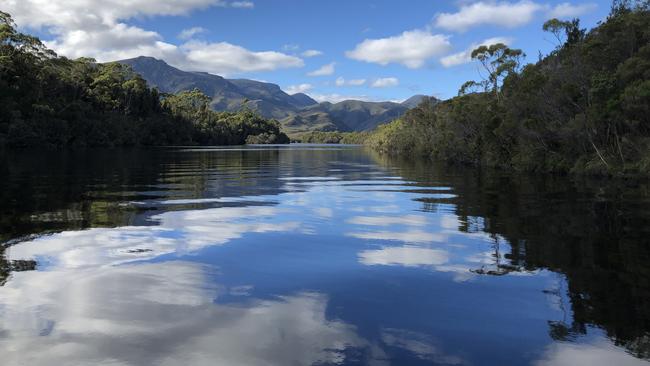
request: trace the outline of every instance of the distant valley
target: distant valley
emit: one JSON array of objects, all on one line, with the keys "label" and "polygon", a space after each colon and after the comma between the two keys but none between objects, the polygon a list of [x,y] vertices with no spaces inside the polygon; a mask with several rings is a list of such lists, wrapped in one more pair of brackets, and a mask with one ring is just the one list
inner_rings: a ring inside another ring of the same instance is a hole
[{"label": "distant valley", "polygon": [[275,84],[245,79],[227,79],[220,76],[202,72],[186,72],[173,67],[161,60],[149,57],[139,57],[119,62],[130,66],[151,85],[166,93],[175,93],[196,88],[212,98],[211,107],[216,110],[235,111],[240,109],[245,105],[267,118],[278,119],[287,132],[294,133],[313,131],[366,131],[399,117],[409,109],[415,107],[426,96],[416,95],[401,103],[389,102],[370,102],[355,100],[348,100],[337,103],[324,102],[320,103],[303,93],[289,95]]}]

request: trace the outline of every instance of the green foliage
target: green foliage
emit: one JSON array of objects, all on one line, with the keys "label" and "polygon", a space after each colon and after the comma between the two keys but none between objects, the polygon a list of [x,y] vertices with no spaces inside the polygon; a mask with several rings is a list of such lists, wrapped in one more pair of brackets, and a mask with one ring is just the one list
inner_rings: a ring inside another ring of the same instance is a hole
[{"label": "green foliage", "polygon": [[349,132],[327,131],[316,131],[312,132],[300,134],[291,137],[296,141],[304,143],[318,143],[341,144],[363,144],[369,135],[369,132]]},{"label": "green foliage", "polygon": [[0,146],[19,147],[109,146],[195,144],[244,144],[249,136],[260,136],[257,143],[287,143],[289,138],[279,130],[278,122],[266,120],[247,110],[236,113],[218,113],[209,109],[210,99],[197,90],[183,92],[176,95],[161,96],[156,89],[149,88],[145,80],[125,65],[118,63],[99,64],[88,58],[73,60],[60,57],[46,48],[38,38],[17,32],[14,23],[9,14],[0,11]]},{"label": "green foliage", "polygon": [[554,35],[558,42],[558,48],[561,48],[564,43],[569,45],[577,43],[584,38],[585,30],[580,29],[578,18],[571,21],[561,21],[555,18],[549,20],[543,24],[543,30]]},{"label": "green foliage", "polygon": [[480,62],[487,74],[484,80],[480,81],[469,81],[462,86],[459,92],[460,95],[468,94],[466,93],[476,87],[482,87],[485,92],[491,91],[498,101],[500,94],[499,89],[501,84],[506,77],[517,70],[520,64],[520,59],[524,55],[522,51],[518,49],[512,49],[501,43],[490,45],[483,45],[472,51],[471,58]]},{"label": "green foliage", "polygon": [[380,151],[395,154],[419,154],[451,161],[494,166],[517,170],[607,175],[650,174],[650,10],[647,1],[620,1],[607,20],[589,32],[579,29],[579,21],[563,22],[554,19],[544,24],[544,29],[557,35],[560,43],[556,49],[537,63],[518,68],[519,54],[502,45],[483,46],[473,52],[473,56],[486,68],[489,76],[484,81],[466,83],[465,89],[480,86],[485,92],[466,93],[437,105],[423,104],[410,111],[402,118],[378,129],[368,140],[368,144]]}]

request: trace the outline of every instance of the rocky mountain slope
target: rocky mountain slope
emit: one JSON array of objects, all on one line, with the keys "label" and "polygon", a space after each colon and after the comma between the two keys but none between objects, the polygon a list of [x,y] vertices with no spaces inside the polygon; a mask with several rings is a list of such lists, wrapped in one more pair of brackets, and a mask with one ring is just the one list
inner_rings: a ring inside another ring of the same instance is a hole
[{"label": "rocky mountain slope", "polygon": [[304,93],[289,95],[275,84],[245,79],[227,79],[220,76],[202,72],[186,72],[171,66],[165,62],[151,57],[138,57],[118,62],[129,65],[151,85],[166,93],[173,93],[197,88],[212,98],[211,107],[216,110],[238,111],[245,104],[265,117],[279,120],[287,132],[324,131],[361,131],[373,129],[380,124],[386,123],[398,117],[419,103],[424,96],[416,95],[403,103],[385,102],[369,102],[354,100],[349,100],[334,104],[327,102],[319,103]]}]

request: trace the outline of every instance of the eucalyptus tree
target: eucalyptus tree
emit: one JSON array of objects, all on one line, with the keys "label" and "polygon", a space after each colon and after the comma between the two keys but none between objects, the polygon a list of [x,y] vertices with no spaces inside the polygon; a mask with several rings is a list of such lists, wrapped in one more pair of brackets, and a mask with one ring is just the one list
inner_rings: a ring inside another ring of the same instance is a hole
[{"label": "eucalyptus tree", "polygon": [[471,59],[479,61],[487,75],[482,75],[482,81],[467,81],[461,88],[459,94],[465,94],[474,87],[482,87],[485,92],[489,92],[493,94],[496,101],[500,100],[500,88],[504,79],[512,73],[517,72],[521,64],[521,59],[525,56],[522,50],[518,49],[512,49],[502,43],[498,43],[490,45],[482,45],[471,52]]}]

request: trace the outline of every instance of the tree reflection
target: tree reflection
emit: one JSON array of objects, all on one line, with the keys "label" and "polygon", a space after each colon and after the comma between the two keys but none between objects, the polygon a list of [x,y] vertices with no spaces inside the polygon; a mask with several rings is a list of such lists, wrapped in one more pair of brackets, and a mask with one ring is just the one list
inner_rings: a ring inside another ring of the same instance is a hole
[{"label": "tree reflection", "polygon": [[[650,241],[650,202],[647,183],[624,181],[571,180],[562,177],[510,175],[495,171],[447,167],[427,162],[378,160],[381,170],[362,151],[284,151],[280,150],[241,151],[139,152],[134,154],[109,152],[93,157],[27,157],[1,160],[0,169],[8,173],[0,183],[0,206],[0,285],[11,286],[6,282],[10,272],[34,270],[38,263],[27,260],[7,261],[5,251],[13,242],[22,241],[21,249],[13,248],[11,259],[40,258],[36,252],[56,259],[73,250],[78,256],[65,258],[70,267],[122,264],[177,252],[179,248],[199,249],[241,237],[246,233],[295,232],[307,218],[302,215],[280,227],[276,218],[287,219],[276,207],[288,194],[297,201],[303,192],[322,197],[329,184],[336,185],[335,197],[350,193],[350,199],[365,199],[362,210],[345,222],[359,226],[345,234],[348,239],[382,241],[386,244],[357,252],[362,265],[420,268],[489,276],[517,275],[529,271],[549,270],[559,274],[561,286],[546,290],[547,297],[558,303],[564,316],[547,322],[551,339],[569,341],[584,335],[590,327],[602,328],[615,344],[622,345],[639,357],[650,358]],[[446,229],[456,235],[457,231],[489,243],[487,253],[477,253],[477,260],[458,263],[466,258],[433,246],[447,242]],[[436,212],[436,218],[454,217],[442,227],[430,228],[425,214],[397,216],[412,197],[418,210]],[[300,212],[318,211],[314,222],[322,223],[337,217],[331,206],[312,208],[308,199],[299,208]],[[51,235],[30,246],[25,238],[63,230],[74,232],[74,236]],[[143,231],[139,234],[129,230],[126,237],[120,236],[123,230],[103,230],[99,228],[125,228],[135,226]],[[372,183],[384,176],[401,176],[400,183]],[[396,190],[402,190],[398,197],[404,201],[384,202]],[[108,242],[98,243],[97,236],[106,232],[119,236],[104,236]],[[377,196],[368,201],[368,191]],[[390,242],[408,243],[397,247]],[[363,190],[354,184],[365,184]]]},{"label": "tree reflection", "polygon": [[606,180],[570,179],[565,177],[516,175],[490,170],[446,166],[424,161],[404,161],[375,156],[381,164],[398,169],[400,175],[422,186],[442,185],[453,187],[454,197],[440,198],[418,197],[424,211],[453,210],[461,223],[457,230],[469,233],[479,231],[487,233],[493,238],[492,264],[472,270],[477,274],[501,276],[516,271],[529,271],[546,269],[565,275],[568,285],[567,294],[572,313],[572,321],[549,321],[549,334],[555,340],[569,340],[586,332],[586,325],[601,327],[616,344],[625,347],[638,357],[650,358],[650,209],[650,186],[645,182],[622,180]]}]

